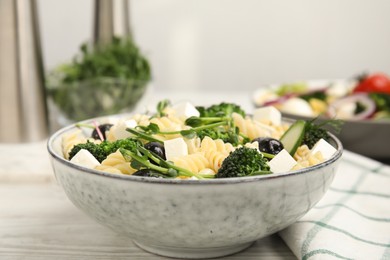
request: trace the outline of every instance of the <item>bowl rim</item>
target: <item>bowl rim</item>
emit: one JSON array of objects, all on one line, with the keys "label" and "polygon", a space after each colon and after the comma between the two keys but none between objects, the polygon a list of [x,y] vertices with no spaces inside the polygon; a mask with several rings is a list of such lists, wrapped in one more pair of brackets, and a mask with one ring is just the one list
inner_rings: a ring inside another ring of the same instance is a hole
[{"label": "bowl rim", "polygon": [[[342,119],[338,119],[344,123],[345,124],[356,125],[357,128],[359,125],[363,125],[382,126],[389,127],[390,123],[390,120],[355,120],[347,119],[349,120]],[[321,116],[315,117],[311,117],[302,115],[292,114],[294,113],[281,112],[283,116],[287,118],[300,119],[304,120],[309,121],[316,119],[317,120],[330,120],[330,118],[322,117]]]},{"label": "bowl rim", "polygon": [[[73,169],[97,176],[113,179],[135,182],[163,184],[187,185],[189,184],[193,185],[216,184],[229,184],[262,181],[285,177],[289,177],[304,174],[319,169],[323,168],[337,161],[343,155],[343,146],[340,140],[332,133],[328,132],[332,140],[337,146],[335,154],[329,159],[316,165],[297,170],[285,172],[243,177],[238,177],[214,179],[202,179],[198,180],[188,179],[172,179],[144,177],[121,174],[115,174],[89,168],[78,165],[66,160],[63,156],[56,153],[53,147],[54,141],[59,139],[65,133],[77,128],[76,124],[81,123],[92,123],[100,120],[117,119],[124,115],[131,115],[131,113],[126,113],[122,114],[118,114],[109,116],[98,117],[85,120],[69,125],[58,130],[50,136],[47,142],[47,149],[52,160],[55,160],[65,166]],[[286,118],[284,116],[283,121],[288,122],[292,122],[296,119]]]}]

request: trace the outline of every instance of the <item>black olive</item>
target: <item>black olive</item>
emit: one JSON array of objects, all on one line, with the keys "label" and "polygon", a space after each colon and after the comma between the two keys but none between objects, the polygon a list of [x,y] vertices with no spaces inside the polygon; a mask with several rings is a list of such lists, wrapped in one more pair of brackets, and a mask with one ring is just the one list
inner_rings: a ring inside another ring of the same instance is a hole
[{"label": "black olive", "polygon": [[154,153],[163,159],[166,160],[165,154],[165,150],[164,145],[158,142],[148,142],[150,143],[146,143],[144,146],[146,149]]},{"label": "black olive", "polygon": [[[103,136],[104,140],[106,140],[106,131],[110,130],[110,128],[114,125],[112,124],[106,123],[108,124],[102,124],[98,126],[99,129]],[[96,139],[100,139],[100,137],[96,129],[97,128],[95,128],[92,133],[91,136],[92,138]]]},{"label": "black olive", "polygon": [[160,173],[149,169],[142,169],[137,171],[132,174],[133,176],[150,177],[159,178],[164,176]]},{"label": "black olive", "polygon": [[262,153],[263,152],[275,155],[279,153],[280,151],[284,149],[284,147],[282,143],[278,140],[273,138],[267,137],[258,137],[260,138],[255,138],[252,142],[258,141],[259,149]]}]

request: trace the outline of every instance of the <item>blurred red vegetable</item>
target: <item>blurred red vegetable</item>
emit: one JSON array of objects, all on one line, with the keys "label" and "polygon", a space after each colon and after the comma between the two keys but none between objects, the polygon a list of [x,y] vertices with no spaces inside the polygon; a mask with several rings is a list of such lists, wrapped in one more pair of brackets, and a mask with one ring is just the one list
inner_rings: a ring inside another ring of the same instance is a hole
[{"label": "blurred red vegetable", "polygon": [[383,73],[374,73],[363,78],[357,85],[354,89],[354,92],[364,92],[368,93],[372,92],[377,93],[385,93],[390,94],[390,77]]}]

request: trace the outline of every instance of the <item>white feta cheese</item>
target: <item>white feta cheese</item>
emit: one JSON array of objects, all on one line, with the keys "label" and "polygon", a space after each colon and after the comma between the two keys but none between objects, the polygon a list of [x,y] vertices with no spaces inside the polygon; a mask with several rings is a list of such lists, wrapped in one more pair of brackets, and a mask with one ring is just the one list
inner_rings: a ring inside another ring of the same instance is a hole
[{"label": "white feta cheese", "polygon": [[128,128],[134,128],[137,126],[137,122],[133,119],[129,119],[131,120],[121,121],[119,122],[113,126],[111,131],[112,131],[113,136],[117,139],[124,139],[129,137],[132,135],[125,129]]},{"label": "white feta cheese", "polygon": [[183,156],[188,155],[188,150],[187,145],[182,137],[173,139],[164,141],[165,155],[167,160],[169,161],[176,157],[180,157]]},{"label": "white feta cheese", "polygon": [[266,121],[270,121],[273,125],[277,126],[281,125],[282,120],[282,116],[279,110],[272,106],[268,106],[260,108],[259,108],[254,111],[253,114],[253,119],[260,122],[266,120]]},{"label": "white feta cheese", "polygon": [[284,149],[278,153],[273,159],[269,161],[270,169],[271,171],[275,173],[286,172],[290,170],[295,166],[297,162],[295,160],[287,151],[287,150]]},{"label": "white feta cheese", "polygon": [[321,139],[312,147],[311,151],[311,155],[312,153],[313,155],[318,152],[321,152],[322,155],[325,160],[326,160],[330,159],[337,150],[333,146],[323,139]]},{"label": "white feta cheese", "polygon": [[75,155],[70,161],[71,162],[84,167],[91,168],[93,169],[94,168],[99,165],[100,165],[99,161],[87,150],[86,149],[82,149],[77,153]]},{"label": "white feta cheese", "polygon": [[175,112],[175,114],[177,117],[184,118],[188,118],[194,116],[199,117],[200,115],[199,111],[195,108],[195,106],[188,102],[182,102],[177,104],[176,104],[171,107]]}]

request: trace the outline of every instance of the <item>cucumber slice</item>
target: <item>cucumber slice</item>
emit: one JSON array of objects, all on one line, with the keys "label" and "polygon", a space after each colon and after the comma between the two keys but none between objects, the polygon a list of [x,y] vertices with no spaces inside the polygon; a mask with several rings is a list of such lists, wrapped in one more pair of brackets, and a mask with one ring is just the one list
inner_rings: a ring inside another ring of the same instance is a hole
[{"label": "cucumber slice", "polygon": [[301,145],[305,130],[306,122],[302,120],[297,120],[292,124],[282,136],[279,141],[283,144],[284,147],[289,153],[292,157],[294,155],[298,147]]}]

